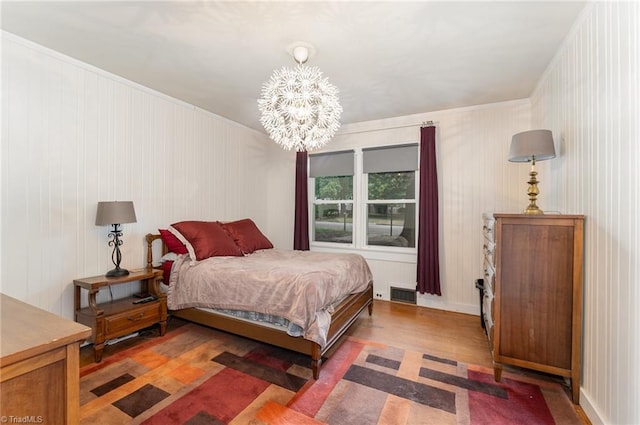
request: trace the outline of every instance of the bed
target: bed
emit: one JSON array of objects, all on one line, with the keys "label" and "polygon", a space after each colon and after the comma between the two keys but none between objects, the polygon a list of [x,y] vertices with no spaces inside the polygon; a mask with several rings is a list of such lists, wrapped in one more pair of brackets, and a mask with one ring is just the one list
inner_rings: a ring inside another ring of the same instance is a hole
[{"label": "bed", "polygon": [[[320,281],[326,280],[323,271],[300,273],[296,272],[297,257],[301,257],[305,268],[314,257],[328,255],[306,251],[287,251],[260,248],[272,247],[249,218],[229,223],[215,222],[217,227],[222,227],[240,249],[241,255],[232,255],[227,251],[205,259],[208,253],[199,252],[189,244],[189,238],[180,238],[180,242],[189,247],[186,254],[178,256],[168,270],[164,262],[165,278],[168,282],[167,296],[170,315],[310,356],[311,368],[314,379],[318,379],[323,356],[336,345],[342,335],[353,325],[360,314],[366,309],[372,314],[373,291],[371,275],[357,275],[350,269],[348,280],[359,280],[355,283],[344,282],[354,290],[333,302],[329,302],[330,306],[317,313],[318,318],[326,317],[327,323],[306,329],[302,324],[301,336],[293,336],[288,328],[261,321],[257,321],[231,315],[237,306],[232,303],[233,310],[223,309],[228,305],[221,305],[216,301],[203,301],[196,298],[206,298],[206,293],[192,290],[194,298],[189,299],[189,291],[181,293],[179,289],[188,288],[191,280],[202,282],[209,277],[212,271],[197,273],[197,269],[231,270],[231,278],[224,276],[234,283],[233,289],[242,285],[236,278],[246,271],[248,280],[263,279],[252,275],[250,263],[262,263],[273,260],[277,264],[268,274],[278,277],[273,292],[286,287],[281,283],[284,264],[292,270],[297,286],[301,273]],[[147,267],[159,267],[158,261],[154,261],[154,245],[161,242],[163,259],[172,249],[173,242],[167,240],[167,232],[160,229],[161,234],[146,234],[147,252]],[[328,303],[311,303],[304,299],[294,299],[290,302],[270,303],[276,310],[267,313],[278,313],[281,308],[285,317],[291,303],[299,310],[313,310],[318,305],[325,305]],[[183,223],[203,225],[204,222],[180,222],[168,227],[179,237],[190,232],[193,239],[202,234],[202,230],[195,230],[186,226],[180,227]],[[219,295],[221,290],[211,282],[206,284],[214,288],[214,295]],[[236,264],[242,264],[242,271],[230,268]],[[214,247],[204,247],[218,251],[221,245],[217,242]],[[250,237],[243,236],[242,231],[247,229]],[[203,283],[198,283],[198,288],[204,287]],[[325,261],[327,257],[321,257],[320,262]],[[290,299],[283,295],[280,299]],[[325,319],[316,321],[325,323]],[[179,227],[182,233],[176,232]],[[312,317],[309,321],[315,323]]]}]

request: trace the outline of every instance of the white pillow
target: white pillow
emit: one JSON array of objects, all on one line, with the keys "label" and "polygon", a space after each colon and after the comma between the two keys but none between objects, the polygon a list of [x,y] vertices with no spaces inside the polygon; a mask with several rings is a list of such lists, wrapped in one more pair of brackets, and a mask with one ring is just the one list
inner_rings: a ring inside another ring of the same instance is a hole
[{"label": "white pillow", "polygon": [[173,252],[170,252],[161,257],[160,262],[162,263],[168,261],[174,261],[178,259],[178,254],[177,254]]}]

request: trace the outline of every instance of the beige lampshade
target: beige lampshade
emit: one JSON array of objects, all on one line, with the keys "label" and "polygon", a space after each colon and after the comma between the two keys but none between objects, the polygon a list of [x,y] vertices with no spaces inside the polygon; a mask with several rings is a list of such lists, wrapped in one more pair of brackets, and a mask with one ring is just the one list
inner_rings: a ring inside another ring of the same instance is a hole
[{"label": "beige lampshade", "polygon": [[95,225],[107,225],[129,223],[136,223],[136,217],[133,202],[131,201],[111,201],[109,202],[98,202]]},{"label": "beige lampshade", "polygon": [[556,157],[552,133],[550,130],[540,130],[531,130],[515,134],[512,138],[508,160],[511,162],[529,162],[535,157],[536,162],[549,159]]}]

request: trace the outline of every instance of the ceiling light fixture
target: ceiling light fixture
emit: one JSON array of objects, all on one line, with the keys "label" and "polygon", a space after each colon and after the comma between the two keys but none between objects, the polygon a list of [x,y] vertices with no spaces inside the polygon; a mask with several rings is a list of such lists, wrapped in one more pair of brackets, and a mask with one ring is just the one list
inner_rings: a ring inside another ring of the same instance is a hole
[{"label": "ceiling light fixture", "polygon": [[258,101],[258,107],[262,114],[259,120],[273,141],[279,144],[287,150],[308,151],[319,148],[329,142],[340,126],[339,120],[342,110],[338,96],[338,89],[322,76],[322,72],[316,67],[303,66],[309,58],[309,51],[312,47],[303,43],[298,43],[291,51],[292,56],[299,65],[295,68],[284,67],[275,71],[269,80],[263,84],[261,97]]}]

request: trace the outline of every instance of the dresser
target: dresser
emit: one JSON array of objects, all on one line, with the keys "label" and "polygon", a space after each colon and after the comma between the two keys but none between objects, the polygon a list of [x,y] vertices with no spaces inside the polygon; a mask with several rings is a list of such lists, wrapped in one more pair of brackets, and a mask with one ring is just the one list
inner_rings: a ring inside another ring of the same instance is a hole
[{"label": "dresser", "polygon": [[485,324],[493,355],[495,380],[500,381],[504,364],[521,367],[569,378],[573,403],[579,404],[580,371],[581,365],[583,238],[584,217],[579,215],[533,215],[492,213],[483,215],[484,287],[483,310]]},{"label": "dresser", "polygon": [[54,425],[71,425],[79,423],[79,343],[91,335],[91,329],[85,326],[63,318],[0,293],[1,328],[2,342],[0,349],[0,418],[7,423],[44,423]]}]

